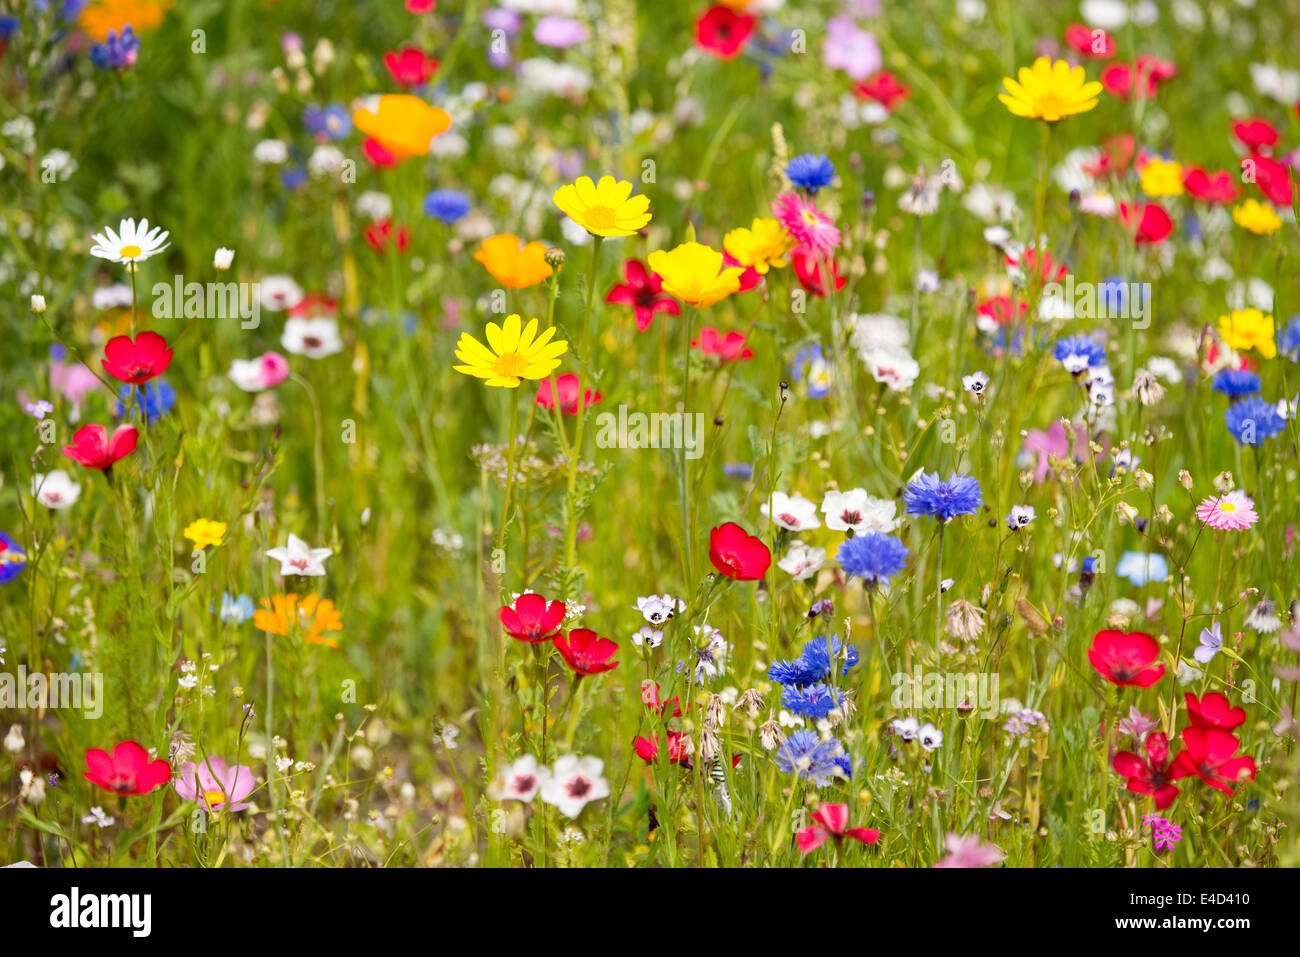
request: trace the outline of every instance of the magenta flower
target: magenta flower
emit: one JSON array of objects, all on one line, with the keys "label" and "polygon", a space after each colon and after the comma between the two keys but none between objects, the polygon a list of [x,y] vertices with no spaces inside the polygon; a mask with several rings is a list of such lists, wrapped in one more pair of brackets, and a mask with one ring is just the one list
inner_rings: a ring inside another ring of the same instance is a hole
[{"label": "magenta flower", "polygon": [[1208,497],[1201,502],[1196,511],[1197,517],[1206,525],[1216,530],[1239,530],[1250,529],[1259,519],[1252,500],[1241,491],[1234,491],[1225,495]]},{"label": "magenta flower", "polygon": [[781,193],[772,203],[773,214],[787,231],[796,244],[808,247],[815,257],[828,257],[840,244],[841,234],[830,216],[818,209],[814,203],[793,192]]},{"label": "magenta flower", "polygon": [[[1071,457],[1072,445],[1061,420],[1055,420],[1047,430],[1028,430],[1025,441],[1025,450],[1038,456],[1034,474],[1034,483],[1041,484],[1053,471],[1050,464],[1051,458],[1069,461]],[[1076,426],[1073,431],[1073,458],[1077,463],[1085,460],[1088,439],[1085,430]],[[1106,439],[1102,439],[1103,451],[1096,456],[1099,460],[1104,454],[1105,447],[1110,443]]]},{"label": "magenta flower", "polygon": [[220,757],[208,757],[197,764],[193,762],[187,762],[181,766],[174,783],[178,795],[187,800],[201,800],[213,815],[227,809],[235,813],[251,806],[245,800],[255,788],[255,779],[251,768],[243,765],[231,767]]}]

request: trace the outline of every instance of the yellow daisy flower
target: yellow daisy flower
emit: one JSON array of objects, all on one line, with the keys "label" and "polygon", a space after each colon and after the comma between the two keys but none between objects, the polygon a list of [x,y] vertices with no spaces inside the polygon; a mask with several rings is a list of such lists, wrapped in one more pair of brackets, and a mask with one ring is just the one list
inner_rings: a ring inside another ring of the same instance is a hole
[{"label": "yellow daisy flower", "polygon": [[1140,185],[1143,192],[1152,197],[1177,196],[1184,194],[1183,176],[1184,172],[1181,164],[1175,161],[1165,161],[1157,157],[1150,160],[1140,170]]},{"label": "yellow daisy flower", "polygon": [[194,544],[196,549],[201,550],[209,546],[220,546],[223,542],[224,535],[227,530],[227,524],[200,518],[188,525],[183,532],[184,537],[191,540]]},{"label": "yellow daisy flower", "polygon": [[724,238],[724,249],[736,261],[747,267],[752,267],[761,274],[766,274],[771,267],[782,268],[787,264],[784,257],[790,243],[787,231],[777,220],[770,218],[754,218],[751,228],[737,228],[727,233]]},{"label": "yellow daisy flower", "polygon": [[613,176],[605,175],[595,184],[590,177],[580,177],[573,183],[561,187],[553,194],[553,201],[569,218],[593,235],[604,237],[625,237],[633,235],[650,221],[649,198],[644,195],[630,196],[633,186],[630,182],[616,180]]},{"label": "yellow daisy flower", "polygon": [[1220,316],[1218,330],[1219,336],[1226,346],[1234,350],[1257,350],[1264,359],[1276,357],[1275,324],[1273,315],[1264,315],[1261,310],[1254,308],[1242,310],[1235,310],[1228,316]]},{"label": "yellow daisy flower", "polygon": [[465,364],[453,366],[455,371],[486,380],[487,386],[518,388],[522,379],[538,380],[547,378],[560,364],[560,357],[567,352],[567,341],[550,341],[555,332],[554,326],[537,335],[538,319],[532,317],[524,327],[519,314],[511,314],[501,326],[489,322],[486,328],[487,348],[467,333],[462,333],[454,355]]},{"label": "yellow daisy flower", "polygon": [[1277,231],[1282,226],[1282,220],[1271,207],[1258,201],[1253,197],[1233,208],[1233,220],[1240,226],[1258,235],[1268,235]]},{"label": "yellow daisy flower", "polygon": [[742,267],[725,267],[722,253],[698,242],[686,242],[669,251],[657,250],[648,255],[648,265],[662,278],[664,291],[686,302],[701,308],[709,306],[739,290],[740,278],[744,271]]},{"label": "yellow daisy flower", "polygon": [[1053,61],[1047,57],[1038,57],[1031,68],[1020,67],[1017,81],[1008,77],[1002,80],[1008,92],[999,94],[998,98],[1014,115],[1054,123],[1068,116],[1089,111],[1097,106],[1102,84],[1096,81],[1088,82],[1083,66],[1072,67],[1064,60]]}]

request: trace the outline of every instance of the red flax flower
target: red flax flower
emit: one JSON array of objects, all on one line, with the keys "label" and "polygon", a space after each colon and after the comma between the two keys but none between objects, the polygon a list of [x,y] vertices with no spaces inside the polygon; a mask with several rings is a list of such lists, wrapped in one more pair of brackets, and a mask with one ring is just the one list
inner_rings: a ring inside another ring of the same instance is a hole
[{"label": "red flax flower", "polygon": [[173,774],[169,761],[162,759],[150,760],[148,753],[141,745],[131,739],[117,744],[111,755],[102,749],[87,749],[85,779],[99,787],[120,795],[143,795],[168,782]]},{"label": "red flax flower", "polygon": [[814,823],[802,829],[797,833],[796,838],[800,850],[806,854],[820,846],[829,838],[833,836],[838,846],[846,836],[867,844],[874,844],[879,840],[880,832],[873,828],[847,828],[849,817],[849,809],[847,804],[822,804],[810,816]]},{"label": "red flax flower", "polygon": [[1230,730],[1244,723],[1248,719],[1244,709],[1232,707],[1228,699],[1222,694],[1211,692],[1198,698],[1189,691],[1185,696],[1189,719],[1194,727],[1201,729],[1214,728]]},{"label": "red flax flower", "polygon": [[405,252],[409,245],[409,229],[405,226],[399,226],[395,228],[391,218],[374,223],[364,231],[365,242],[381,255],[387,255],[393,244],[393,236],[396,235],[396,247],[399,253]]},{"label": "red flax flower", "polygon": [[613,287],[605,299],[606,303],[633,306],[638,331],[645,332],[653,322],[655,314],[660,312],[675,316],[680,315],[680,306],[674,299],[662,293],[662,278],[636,259],[629,259],[624,264],[624,282]]},{"label": "red flax flower", "polygon": [[1172,231],[1173,223],[1169,215],[1159,203],[1135,204],[1121,203],[1119,208],[1120,220],[1133,236],[1137,245],[1158,244],[1166,239]]},{"label": "red flax flower", "polygon": [[836,291],[843,289],[847,281],[839,272],[838,263],[832,256],[830,263],[820,259],[806,246],[800,245],[792,249],[790,255],[792,267],[800,283],[807,292],[819,297],[824,296],[823,283],[824,276],[823,267],[825,265],[825,273],[831,276]]},{"label": "red flax flower", "polygon": [[[667,731],[669,763],[674,764],[682,763],[688,767],[691,763],[690,756],[686,749],[688,741],[686,733]],[[639,736],[634,740],[634,752],[648,764],[653,764],[657,761],[659,750],[659,735],[651,737]]]},{"label": "red flax flower", "polygon": [[1142,86],[1142,95],[1144,99],[1151,99],[1156,95],[1158,84],[1173,77],[1178,71],[1173,63],[1161,60],[1148,54],[1139,54],[1135,59],[1134,64],[1120,63],[1110,65],[1102,71],[1100,79],[1106,90],[1112,95],[1124,100],[1129,100],[1133,95],[1136,75],[1138,85]]},{"label": "red flax flower", "polygon": [[1291,194],[1292,190],[1290,170],[1288,165],[1270,157],[1253,154],[1242,160],[1243,173],[1253,172],[1253,181],[1268,200],[1277,206],[1290,207],[1292,200]]},{"label": "red flax flower", "polygon": [[754,356],[753,350],[744,346],[746,336],[737,332],[729,332],[724,336],[714,327],[707,326],[701,328],[699,338],[691,340],[691,346],[699,349],[707,355],[716,355],[724,363],[749,359]]},{"label": "red flax flower", "polygon": [[1097,59],[1108,59],[1116,53],[1116,46],[1113,36],[1104,30],[1091,28],[1083,24],[1073,23],[1066,27],[1063,37],[1069,46],[1082,55]]},{"label": "red flax flower", "polygon": [[1280,139],[1280,133],[1272,124],[1261,118],[1255,117],[1247,119],[1234,121],[1231,127],[1233,136],[1246,147],[1253,152],[1262,147],[1270,148],[1276,145]]},{"label": "red flax flower", "polygon": [[723,263],[723,268],[743,268],[744,272],[739,277],[740,286],[738,290],[739,293],[747,292],[758,286],[763,280],[763,276],[752,266],[745,266],[724,250]]},{"label": "red flax flower", "polygon": [[117,426],[110,438],[104,426],[92,424],[81,427],[73,436],[73,445],[62,448],[64,455],[88,468],[106,471],[116,462],[135,451],[139,433],[135,426],[125,424]]},{"label": "red flax flower", "polygon": [[1127,779],[1127,789],[1134,793],[1152,795],[1155,801],[1156,810],[1167,809],[1179,794],[1179,788],[1171,783],[1172,778],[1169,766],[1169,748],[1166,734],[1151,731],[1144,740],[1146,759],[1133,752],[1123,751],[1116,753],[1111,762],[1116,772]]},{"label": "red flax flower", "polygon": [[618,664],[611,659],[618,649],[617,644],[609,639],[600,637],[596,632],[588,629],[575,629],[566,634],[557,634],[553,640],[555,646],[572,670],[578,675],[593,675],[613,670]]},{"label": "red flax flower", "polygon": [[1256,774],[1255,760],[1247,755],[1235,756],[1239,743],[1237,737],[1227,730],[1213,727],[1205,728],[1187,727],[1180,733],[1186,748],[1175,757],[1169,776],[1174,780],[1195,775],[1214,788],[1230,796],[1235,793],[1231,785],[1244,779],[1253,781]]},{"label": "red flax flower", "polygon": [[[578,375],[574,373],[567,373],[556,377],[555,381],[558,392],[561,412],[567,415],[576,415],[578,411],[579,394],[580,388]],[[541,381],[536,397],[536,404],[548,410],[553,410],[556,405],[550,379]],[[583,394],[583,408],[589,408],[603,398],[599,391],[593,392],[587,389]]]},{"label": "red flax flower", "polygon": [[425,54],[422,50],[412,47],[407,47],[397,51],[388,51],[383,58],[384,65],[397,83],[408,88],[417,87],[425,83],[435,74],[439,67],[439,61]]},{"label": "red flax flower", "polygon": [[709,53],[725,60],[733,59],[739,55],[758,22],[756,16],[738,13],[723,5],[714,5],[701,15],[696,24],[696,44]]},{"label": "red flax flower", "polygon": [[854,92],[858,98],[872,100],[882,105],[891,114],[898,105],[910,96],[910,88],[902,84],[891,71],[883,71],[873,75],[855,87]]},{"label": "red flax flower", "polygon": [[549,602],[539,594],[525,593],[517,598],[513,606],[502,606],[499,611],[500,620],[506,631],[512,638],[531,643],[537,643],[549,640],[558,634],[560,625],[567,611],[565,603],[558,600]]},{"label": "red flax flower", "polygon": [[1223,205],[1235,201],[1239,193],[1232,173],[1228,171],[1210,172],[1196,166],[1189,166],[1184,175],[1184,188],[1195,198],[1207,203]]},{"label": "red flax flower", "polygon": [[742,581],[757,581],[764,577],[771,563],[771,554],[767,546],[758,537],[748,534],[739,524],[728,522],[711,530],[709,557],[716,569],[726,577]]},{"label": "red flax flower", "polygon": [[124,334],[110,339],[105,348],[105,357],[102,361],[103,369],[110,375],[124,382],[135,385],[143,384],[165,372],[173,356],[173,350],[169,348],[164,337],[151,331],[140,332],[134,340]]},{"label": "red flax flower", "polygon": [[1159,654],[1159,644],[1151,635],[1139,632],[1126,633],[1114,630],[1102,630],[1097,633],[1088,652],[1089,660],[1097,671],[1110,682],[1119,686],[1149,687],[1160,679],[1166,671],[1164,664],[1153,665]]}]

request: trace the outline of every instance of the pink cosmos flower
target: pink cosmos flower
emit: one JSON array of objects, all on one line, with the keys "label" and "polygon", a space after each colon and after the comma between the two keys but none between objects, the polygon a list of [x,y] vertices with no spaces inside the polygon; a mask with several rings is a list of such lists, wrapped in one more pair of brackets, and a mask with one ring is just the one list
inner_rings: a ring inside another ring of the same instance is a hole
[{"label": "pink cosmos flower", "polygon": [[823,56],[828,67],[842,70],[856,82],[862,82],[881,69],[882,63],[880,48],[873,34],[858,27],[851,16],[841,15],[830,19],[827,23],[827,38],[823,46]]},{"label": "pink cosmos flower", "polygon": [[772,205],[773,214],[787,230],[795,244],[808,247],[815,256],[824,257],[837,248],[841,240],[841,233],[829,216],[818,209],[814,203],[793,192],[778,195]]},{"label": "pink cosmos flower", "polygon": [[962,837],[955,833],[949,833],[945,840],[945,846],[948,852],[948,856],[934,865],[935,868],[981,868],[997,864],[1005,858],[1005,853],[995,845],[983,845],[977,835]]},{"label": "pink cosmos flower", "polygon": [[1217,530],[1242,530],[1251,528],[1259,519],[1252,500],[1242,491],[1234,491],[1225,495],[1208,497],[1201,502],[1196,511],[1197,517],[1206,525]]},{"label": "pink cosmos flower", "polygon": [[251,807],[245,800],[255,788],[255,779],[251,768],[243,765],[231,767],[222,758],[212,756],[197,762],[187,762],[181,766],[174,783],[177,793],[186,800],[201,800],[212,814],[226,810],[237,812]]}]

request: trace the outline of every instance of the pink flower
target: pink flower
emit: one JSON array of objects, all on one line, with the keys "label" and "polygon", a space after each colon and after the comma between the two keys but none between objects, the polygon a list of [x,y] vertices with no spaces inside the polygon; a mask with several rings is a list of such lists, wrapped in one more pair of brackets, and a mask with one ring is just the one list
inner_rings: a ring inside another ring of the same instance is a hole
[{"label": "pink flower", "polygon": [[62,394],[71,404],[80,404],[88,394],[100,384],[94,373],[85,364],[58,359],[50,362],[50,387]]},{"label": "pink flower", "polygon": [[962,837],[955,833],[949,833],[945,840],[945,846],[948,852],[948,856],[933,866],[937,868],[981,868],[997,864],[1005,858],[1005,853],[995,845],[982,845],[978,836]]},{"label": "pink flower", "polygon": [[881,69],[882,61],[881,51],[873,34],[858,27],[851,16],[842,15],[830,19],[827,24],[827,38],[823,46],[823,54],[828,67],[842,70],[856,82],[862,82]]},{"label": "pink flower", "polygon": [[824,257],[838,247],[841,240],[841,233],[829,216],[818,209],[814,203],[793,192],[780,194],[772,203],[773,214],[787,230],[796,245],[807,246],[815,256]]},{"label": "pink flower", "polygon": [[182,765],[174,782],[177,793],[186,800],[201,800],[212,814],[226,810],[239,812],[251,806],[245,800],[255,788],[255,780],[251,767],[243,766],[230,767],[221,757],[207,757],[198,763],[188,762]]},{"label": "pink flower", "polygon": [[1201,502],[1196,511],[1197,517],[1206,525],[1217,530],[1242,530],[1251,528],[1259,519],[1252,500],[1242,492],[1234,491],[1225,495],[1208,497]]}]

